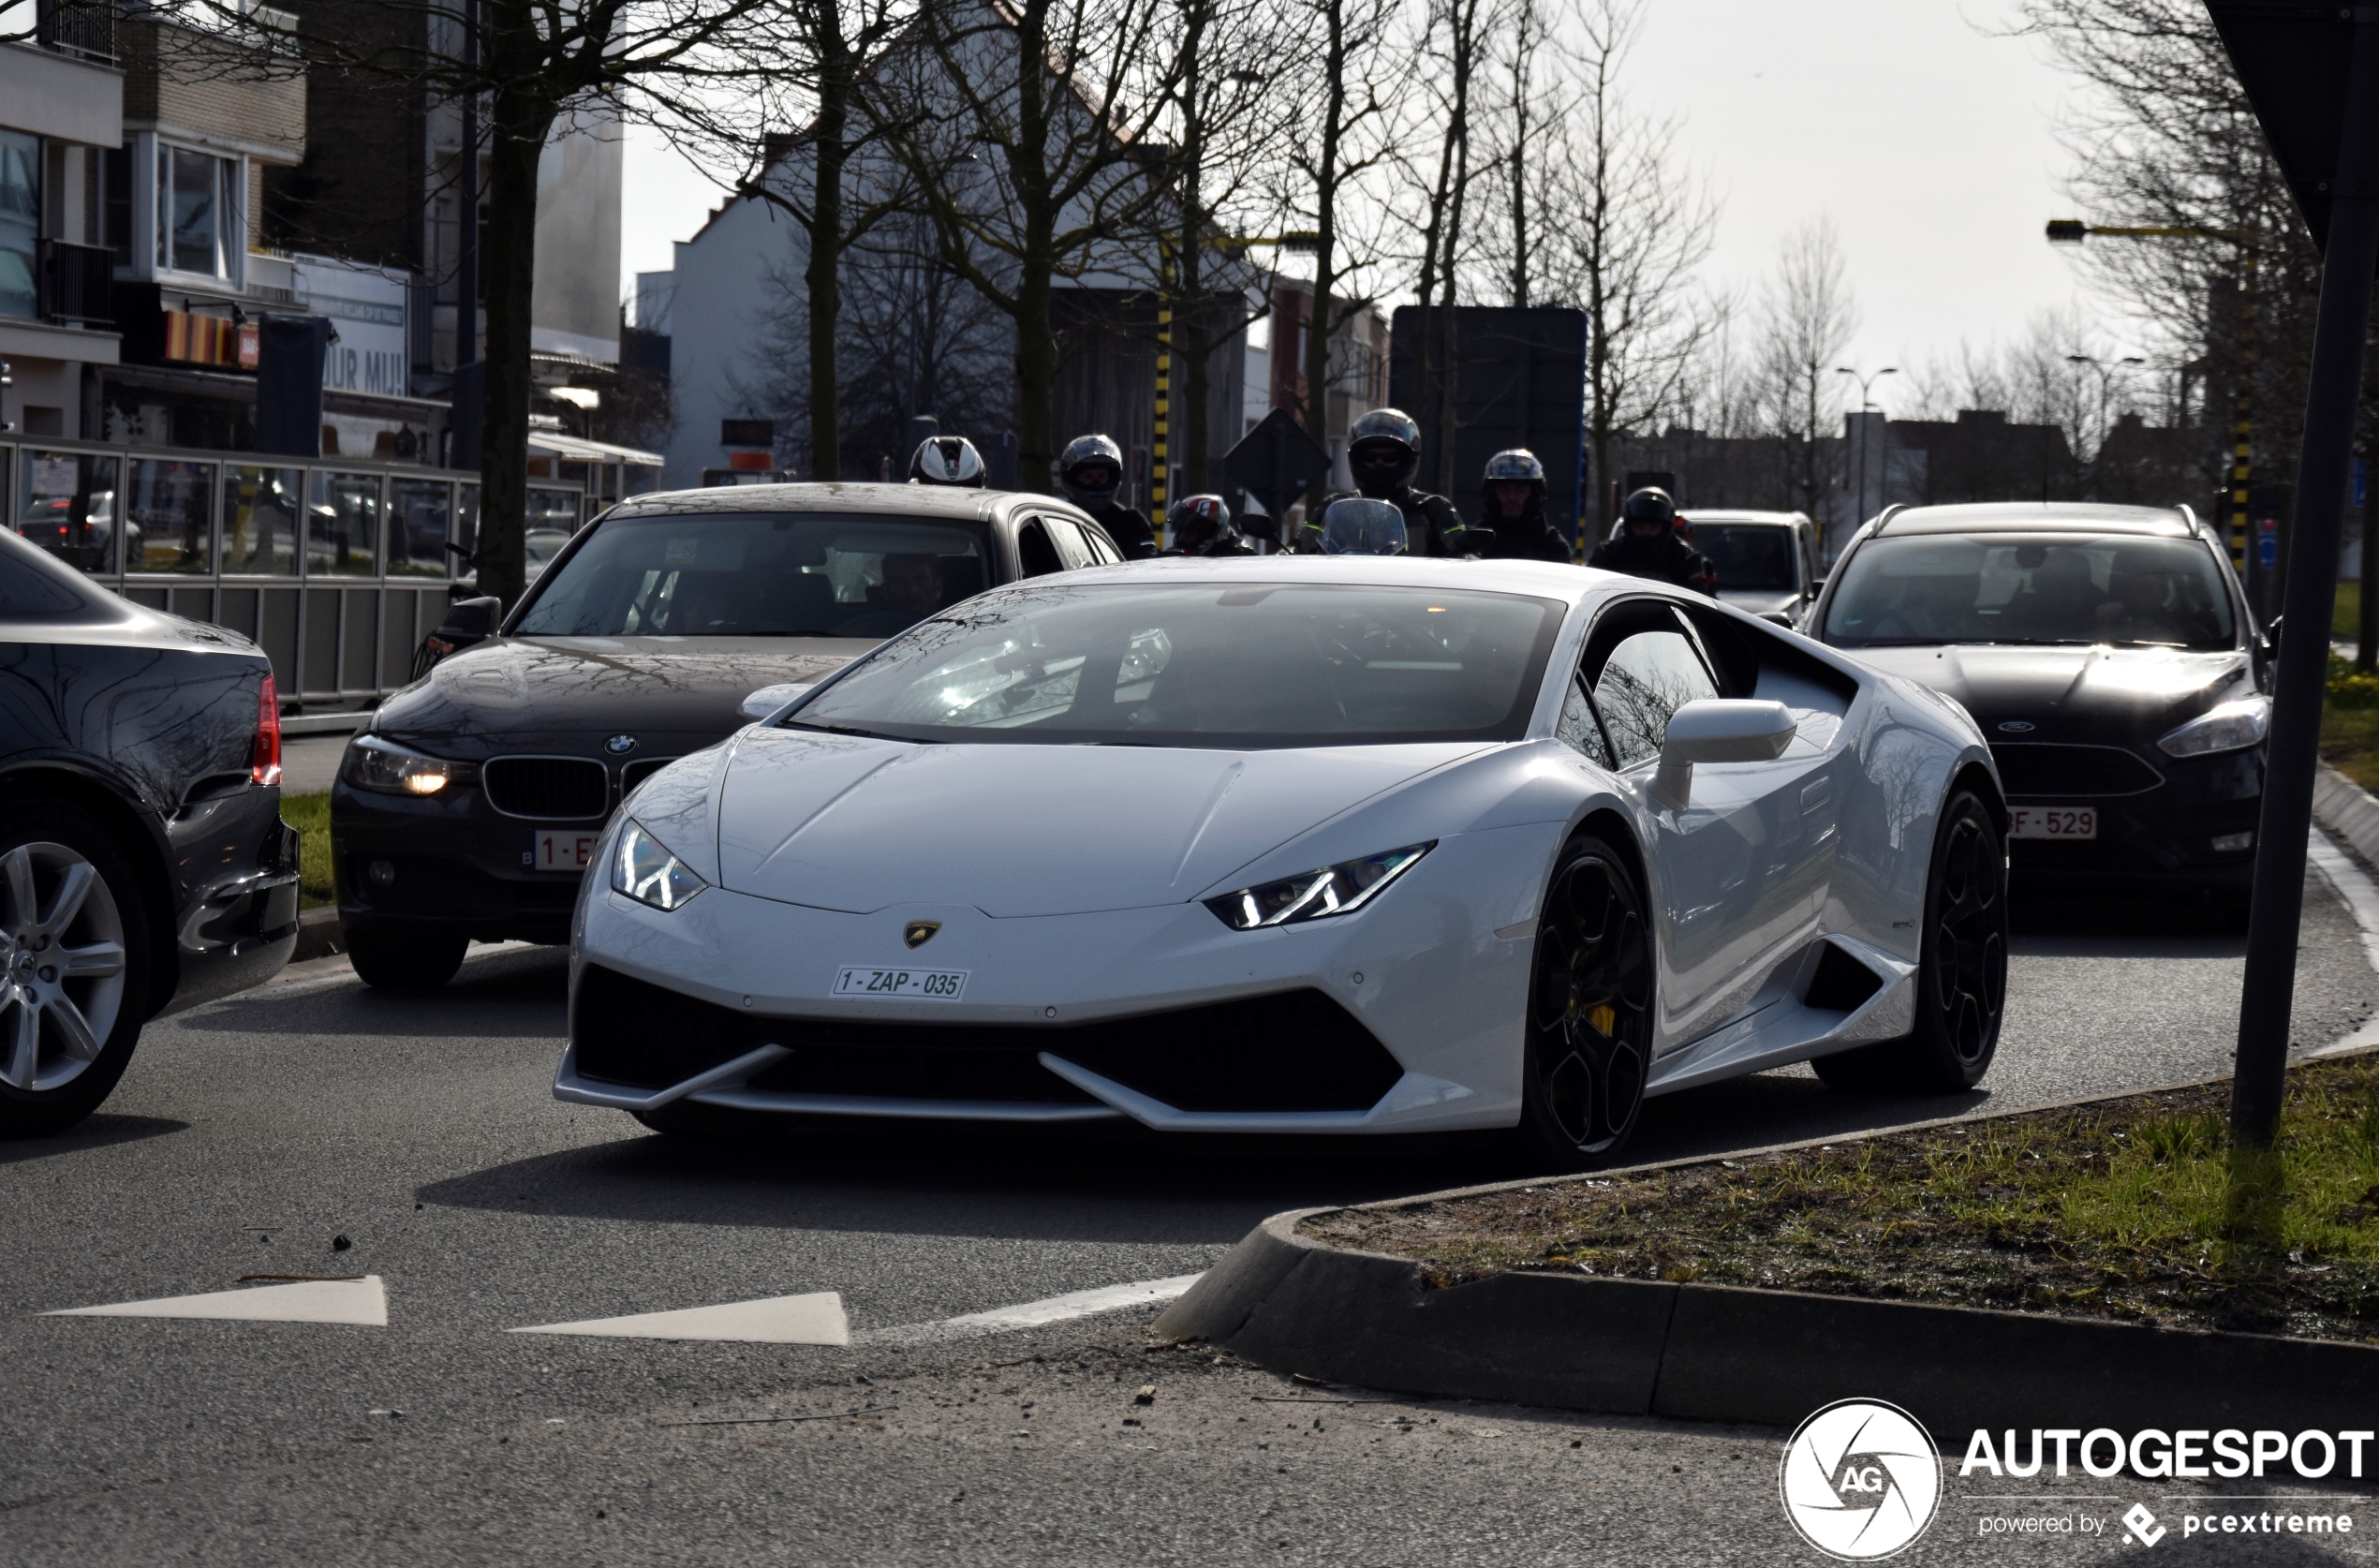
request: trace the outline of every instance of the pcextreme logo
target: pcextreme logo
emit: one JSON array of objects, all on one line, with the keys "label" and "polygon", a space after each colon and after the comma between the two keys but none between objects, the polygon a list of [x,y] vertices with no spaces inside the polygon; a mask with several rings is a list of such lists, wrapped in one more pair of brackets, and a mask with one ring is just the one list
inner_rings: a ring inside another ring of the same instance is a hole
[{"label": "pcextreme logo", "polygon": [[1846,1399],[1824,1407],[1805,1420],[1788,1441],[1781,1465],[1780,1490],[1787,1517],[1807,1543],[1837,1560],[1861,1561],[1887,1558],[1917,1540],[1933,1521],[1943,1492],[1942,1466],[1928,1433],[1911,1414],[1896,1406],[1876,1400]]}]

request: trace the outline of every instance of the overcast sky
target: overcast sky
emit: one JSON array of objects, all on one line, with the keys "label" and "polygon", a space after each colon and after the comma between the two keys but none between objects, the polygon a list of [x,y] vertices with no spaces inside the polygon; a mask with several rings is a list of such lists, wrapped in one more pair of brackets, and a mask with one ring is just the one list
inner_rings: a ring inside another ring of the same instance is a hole
[{"label": "overcast sky", "polygon": [[[2041,238],[2046,219],[2069,214],[2061,181],[2070,160],[2055,136],[2061,110],[2073,89],[2038,41],[1994,36],[2010,12],[2006,0],[1659,0],[1651,7],[1629,86],[1645,102],[1681,115],[1680,149],[1723,199],[1711,281],[1756,286],[1786,234],[1811,216],[1829,214],[1839,228],[1864,324],[1846,362],[1867,370],[2021,333],[2035,313],[2082,301],[2070,257]],[[662,148],[633,139],[628,150],[623,267],[628,274],[671,266],[671,241],[690,237],[718,199],[714,188]],[[1893,407],[1888,379],[1877,401]]]}]

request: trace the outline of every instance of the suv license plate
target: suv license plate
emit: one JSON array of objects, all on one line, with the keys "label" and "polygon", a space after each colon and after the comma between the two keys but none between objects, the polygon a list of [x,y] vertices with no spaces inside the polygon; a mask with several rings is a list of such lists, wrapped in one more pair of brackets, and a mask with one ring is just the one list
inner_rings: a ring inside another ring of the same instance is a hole
[{"label": "suv license plate", "polygon": [[528,868],[541,872],[580,873],[588,866],[601,835],[599,830],[594,832],[573,831],[539,831],[533,834],[524,859]]},{"label": "suv license plate", "polygon": [[2010,837],[2016,839],[2094,840],[2098,836],[2095,808],[2017,808],[2010,810]]},{"label": "suv license plate", "polygon": [[838,996],[949,1000],[958,1000],[970,971],[941,971],[855,966],[839,969],[833,994]]}]

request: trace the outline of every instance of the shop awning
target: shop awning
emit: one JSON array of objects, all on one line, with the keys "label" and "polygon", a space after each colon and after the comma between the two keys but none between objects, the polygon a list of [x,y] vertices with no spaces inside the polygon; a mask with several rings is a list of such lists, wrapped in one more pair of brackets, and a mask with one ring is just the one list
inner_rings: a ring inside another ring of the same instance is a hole
[{"label": "shop awning", "polygon": [[551,430],[538,430],[531,433],[528,443],[530,451],[554,455],[569,461],[612,463],[658,467],[664,461],[663,455],[623,446],[567,436]]}]

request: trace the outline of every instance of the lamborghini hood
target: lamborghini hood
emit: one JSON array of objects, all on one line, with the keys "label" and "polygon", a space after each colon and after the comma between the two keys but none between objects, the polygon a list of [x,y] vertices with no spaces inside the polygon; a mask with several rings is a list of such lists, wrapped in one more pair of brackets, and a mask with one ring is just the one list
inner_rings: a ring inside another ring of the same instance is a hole
[{"label": "lamborghini hood", "polygon": [[1481,748],[1474,743],[1241,751],[1029,744],[924,745],[778,729],[751,731],[739,742],[721,791],[717,831],[721,885],[742,894],[859,914],[907,904],[968,905],[995,917],[1048,916],[1185,902],[1275,846],[1365,801]]}]

